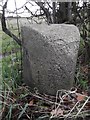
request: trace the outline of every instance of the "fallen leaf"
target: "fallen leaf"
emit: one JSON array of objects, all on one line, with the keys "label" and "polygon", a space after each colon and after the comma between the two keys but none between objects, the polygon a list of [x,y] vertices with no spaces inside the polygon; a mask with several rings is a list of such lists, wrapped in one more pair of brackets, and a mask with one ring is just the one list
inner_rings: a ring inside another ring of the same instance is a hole
[{"label": "fallen leaf", "polygon": [[33,106],[34,102],[34,99],[33,99],[29,102],[29,106]]},{"label": "fallen leaf", "polygon": [[79,101],[83,101],[85,99],[86,95],[83,95],[79,93],[76,93],[77,97],[78,102]]},{"label": "fallen leaf", "polygon": [[51,115],[54,116],[63,116],[64,111],[60,108],[57,109],[56,107],[56,109],[51,111]]}]

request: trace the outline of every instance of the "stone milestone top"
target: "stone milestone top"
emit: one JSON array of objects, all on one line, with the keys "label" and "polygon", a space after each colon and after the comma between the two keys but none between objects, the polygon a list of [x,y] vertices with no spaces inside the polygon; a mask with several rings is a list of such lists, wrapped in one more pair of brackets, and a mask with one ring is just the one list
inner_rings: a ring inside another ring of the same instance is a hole
[{"label": "stone milestone top", "polygon": [[[21,30],[22,32],[21,33],[23,41],[24,50],[23,63],[23,68],[24,82],[28,85],[29,85],[32,90],[35,88],[36,88],[40,91],[38,92],[45,93],[55,95],[58,89],[70,89],[73,85],[75,70],[79,45],[80,40],[80,36],[79,31],[77,27],[73,25],[59,24],[53,24],[49,25],[43,24],[37,25],[39,24],[33,24],[28,27],[29,26],[22,26]],[[28,53],[28,55],[26,54],[25,49],[27,49]]]},{"label": "stone milestone top", "polygon": [[[30,29],[34,29],[34,30],[39,32],[40,33],[49,37],[50,36],[56,37],[56,39],[61,37],[63,40],[63,36],[66,37],[66,40],[69,39],[69,36],[73,35],[78,36],[79,32],[78,28],[74,25],[70,24],[49,24],[51,25],[43,24],[30,24],[29,27]],[[27,25],[23,25],[22,28],[24,27],[28,27],[28,23]],[[69,40],[68,42],[70,42]],[[68,35],[68,38],[67,36]]]}]

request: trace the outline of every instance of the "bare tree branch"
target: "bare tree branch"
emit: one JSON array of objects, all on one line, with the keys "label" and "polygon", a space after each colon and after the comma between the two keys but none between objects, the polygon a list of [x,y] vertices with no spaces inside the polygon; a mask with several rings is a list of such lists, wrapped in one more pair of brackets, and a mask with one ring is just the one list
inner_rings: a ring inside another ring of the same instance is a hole
[{"label": "bare tree branch", "polygon": [[48,25],[49,24],[52,23],[51,15],[48,9],[44,7],[43,2],[35,2],[44,12],[46,16],[47,20]]},{"label": "bare tree branch", "polygon": [[6,1],[3,7],[3,11],[1,19],[2,29],[5,33],[11,37],[12,37],[21,47],[22,43],[20,39],[17,39],[19,38],[15,36],[12,32],[7,29],[5,19],[5,8],[7,7],[7,3]]},{"label": "bare tree branch", "polygon": [[25,6],[26,10],[28,10],[28,12],[30,12],[33,17],[37,17],[45,15],[43,14],[45,13],[41,14],[36,15],[38,14],[33,14],[27,6]]},{"label": "bare tree branch", "polygon": [[52,9],[54,8],[47,2],[47,5]]}]

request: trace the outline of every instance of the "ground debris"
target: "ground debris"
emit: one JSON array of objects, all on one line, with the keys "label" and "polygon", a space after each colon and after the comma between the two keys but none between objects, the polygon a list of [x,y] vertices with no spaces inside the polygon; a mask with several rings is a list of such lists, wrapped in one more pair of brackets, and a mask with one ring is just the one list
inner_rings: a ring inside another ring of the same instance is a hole
[{"label": "ground debris", "polygon": [[[4,108],[3,106],[2,116],[2,120],[36,120],[71,120],[75,119],[77,120],[78,118],[82,120],[82,119],[87,117],[88,118],[84,120],[89,120],[90,118],[90,98],[87,94],[86,92],[79,93],[77,89],[73,89],[66,91],[68,90],[58,90],[56,96],[52,96],[44,94],[40,94],[39,92],[32,93],[28,90],[26,86],[19,88],[19,90],[23,91],[21,92],[17,90],[14,94],[9,92],[9,98],[8,96],[6,101],[5,99],[3,103]],[[10,97],[11,95],[11,99]],[[89,115],[89,119],[88,117]],[[18,93],[19,92],[21,93]],[[16,96],[17,95],[19,96]],[[7,104],[4,104],[5,103]]]}]

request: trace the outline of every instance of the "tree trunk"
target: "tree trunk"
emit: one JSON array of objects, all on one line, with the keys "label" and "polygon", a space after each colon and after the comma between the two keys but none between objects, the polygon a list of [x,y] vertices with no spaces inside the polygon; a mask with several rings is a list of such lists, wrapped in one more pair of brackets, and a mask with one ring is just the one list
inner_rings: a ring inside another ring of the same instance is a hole
[{"label": "tree trunk", "polygon": [[56,3],[54,2],[52,3],[53,9],[53,23],[56,23]]},{"label": "tree trunk", "polygon": [[68,21],[71,22],[72,20],[72,2],[68,2]]}]

